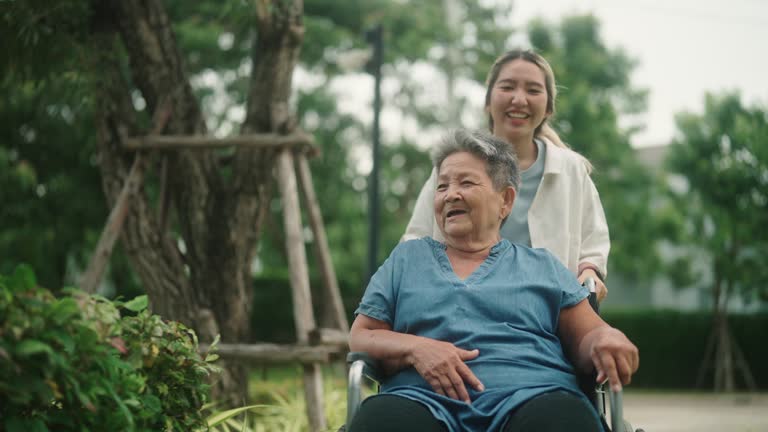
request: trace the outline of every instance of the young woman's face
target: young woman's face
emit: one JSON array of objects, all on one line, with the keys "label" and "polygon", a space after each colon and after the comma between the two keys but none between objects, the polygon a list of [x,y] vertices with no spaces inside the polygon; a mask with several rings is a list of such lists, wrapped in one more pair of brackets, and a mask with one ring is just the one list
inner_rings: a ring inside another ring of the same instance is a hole
[{"label": "young woman's face", "polygon": [[486,108],[493,119],[493,134],[512,143],[532,141],[535,130],[545,119],[550,114],[547,110],[548,93],[546,89],[544,72],[535,64],[522,59],[516,59],[503,66],[496,81],[493,85],[489,104]]}]

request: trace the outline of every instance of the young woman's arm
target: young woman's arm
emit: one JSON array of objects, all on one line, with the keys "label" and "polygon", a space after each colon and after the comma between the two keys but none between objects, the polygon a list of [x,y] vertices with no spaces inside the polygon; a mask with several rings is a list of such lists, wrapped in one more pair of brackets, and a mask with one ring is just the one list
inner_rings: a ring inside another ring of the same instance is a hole
[{"label": "young woman's arm", "polygon": [[582,187],[583,202],[582,207],[582,241],[579,252],[577,277],[581,284],[586,278],[592,277],[596,280],[598,300],[602,301],[607,294],[607,289],[605,285],[605,277],[607,273],[607,261],[610,248],[610,238],[607,223],[598,192],[589,175],[585,174]]},{"label": "young woman's arm", "polygon": [[433,169],[431,174],[419,193],[411,218],[401,239],[401,242],[427,236],[432,237],[434,233],[434,226],[435,222],[434,215],[434,204],[433,204],[435,189],[435,170]]}]

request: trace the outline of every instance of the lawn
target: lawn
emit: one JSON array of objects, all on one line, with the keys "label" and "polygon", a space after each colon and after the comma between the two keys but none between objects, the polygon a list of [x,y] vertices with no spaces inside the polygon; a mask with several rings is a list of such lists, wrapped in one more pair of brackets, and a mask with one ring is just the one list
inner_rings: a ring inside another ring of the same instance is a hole
[{"label": "lawn", "polygon": [[[250,403],[259,406],[239,415],[237,419],[215,429],[221,431],[268,432],[302,432],[308,430],[302,381],[302,370],[299,364],[261,367],[252,369],[249,385]],[[346,415],[346,367],[341,363],[325,366],[323,370],[325,411],[328,424],[328,431],[336,431],[344,424]]]}]

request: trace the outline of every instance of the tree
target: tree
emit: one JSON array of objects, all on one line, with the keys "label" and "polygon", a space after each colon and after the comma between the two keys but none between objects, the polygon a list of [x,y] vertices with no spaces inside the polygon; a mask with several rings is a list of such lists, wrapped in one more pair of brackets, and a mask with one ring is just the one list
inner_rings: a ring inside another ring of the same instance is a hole
[{"label": "tree", "polygon": [[[452,81],[479,86],[494,58],[510,46],[509,7],[481,1],[458,2],[463,25],[450,28],[439,2],[376,0],[331,1],[323,0],[257,2],[256,11],[249,2],[109,1],[96,4],[85,0],[68,0],[52,5],[47,2],[4,2],[0,34],[13,42],[2,64],[8,90],[30,85],[60,86],[68,91],[54,94],[33,86],[27,103],[34,106],[56,102],[74,112],[73,134],[61,133],[66,122],[59,114],[57,129],[45,129],[34,119],[39,146],[16,144],[6,148],[8,172],[25,172],[21,161],[29,161],[38,173],[50,172],[36,160],[57,143],[81,150],[77,160],[57,160],[59,173],[74,185],[56,199],[69,203],[78,197],[90,205],[60,222],[81,241],[67,240],[56,260],[75,263],[80,270],[135,156],[121,149],[123,136],[147,134],[163,105],[172,108],[165,134],[223,134],[264,131],[289,132],[298,124],[314,136],[323,152],[311,163],[335,263],[349,298],[358,299],[364,277],[366,172],[358,168],[355,156],[368,142],[370,113],[344,114],[332,86],[355,75],[342,70],[336,60],[343,51],[366,46],[362,32],[372,24],[383,23],[386,42],[384,76],[390,81],[384,105],[402,119],[403,129],[385,136],[382,161],[383,205],[381,259],[392,249],[402,233],[417,193],[430,171],[424,150],[455,114],[439,90],[426,97],[425,87],[451,73]],[[134,206],[121,243],[155,312],[195,327],[203,340],[220,331],[224,341],[248,341],[249,288],[254,258],[271,271],[286,267],[281,229],[260,230],[280,210],[280,200],[272,192],[272,155],[233,150],[216,152],[184,152],[152,155],[139,204]],[[613,235],[612,265],[619,271],[638,272],[648,238],[642,173],[620,176],[614,173],[632,172],[629,132],[617,128],[617,114],[642,109],[642,95],[627,85],[632,62],[602,44],[594,18],[572,18],[556,26],[532,24],[528,38],[551,59],[562,85],[558,128],[565,139],[593,160]],[[164,230],[157,213],[161,182],[157,174],[164,158],[171,173],[169,188],[173,208]],[[98,160],[107,203],[93,186],[97,170],[86,163]],[[474,118],[476,127],[484,126],[482,106],[465,110],[462,119]],[[35,267],[46,267],[51,251],[39,248]],[[477,107],[482,103],[457,94],[459,106]],[[6,129],[16,143],[24,142],[19,126]],[[24,242],[13,230],[2,231],[18,245]],[[29,235],[41,244],[49,243],[33,228]],[[40,210],[41,202],[24,198],[24,204]],[[62,213],[39,219],[38,228]],[[290,81],[294,64],[298,78],[293,89]],[[456,58],[448,58],[449,46],[458,50]],[[230,369],[231,376],[243,376],[243,370]],[[625,230],[631,223],[643,229]],[[92,114],[100,133],[93,131]],[[58,269],[54,277],[67,278]],[[14,190],[23,186],[16,178]]]},{"label": "tree", "polygon": [[[97,162],[107,203],[92,189],[73,188],[60,196],[65,203],[79,192],[94,216],[79,220],[66,218],[67,226],[78,226],[77,236],[86,238],[76,245],[84,252],[91,249],[108,207],[113,205],[136,155],[123,149],[124,138],[153,131],[174,134],[234,133],[237,114],[217,107],[222,100],[206,82],[212,71],[224,84],[227,103],[244,105],[241,132],[291,132],[298,123],[290,103],[292,75],[302,42],[306,42],[303,68],[327,81],[339,73],[332,52],[363,45],[362,30],[374,21],[385,21],[392,44],[386,61],[403,72],[421,60],[447,30],[439,17],[439,4],[417,2],[363,1],[340,3],[317,0],[304,3],[300,1],[258,1],[255,8],[244,2],[100,2],[73,0],[51,4],[44,2],[10,2],[3,5],[1,34],[14,42],[3,62],[5,88],[16,88],[20,83],[30,86],[33,97],[74,110],[78,134],[66,147],[82,149],[82,158],[57,165],[63,176],[79,185],[78,178],[65,172],[80,171],[87,160]],[[251,268],[264,220],[273,203],[271,178],[273,154],[248,150],[181,152],[150,154],[144,186],[134,201],[121,238],[122,246],[151,301],[153,310],[168,319],[180,320],[195,329],[204,341],[221,332],[223,341],[247,341]],[[31,157],[39,148],[14,144],[2,150],[3,162],[13,174],[2,180],[17,190],[31,190],[30,173],[43,171],[44,166]],[[420,180],[392,190],[399,218],[407,217],[407,200],[414,199]],[[246,382],[243,368],[229,367],[228,378],[222,387],[243,394]],[[363,225],[362,207],[330,215],[331,223]],[[407,144],[389,158],[396,168],[421,163]],[[171,173],[166,184],[173,211],[165,219],[157,213],[164,205],[160,172],[163,165]],[[72,243],[64,241],[59,259],[82,270],[85,252],[73,256]],[[409,113],[438,112],[436,105],[413,104],[413,99],[399,98],[398,106]],[[34,121],[41,152],[51,149],[55,134]],[[321,143],[328,154],[342,151],[353,143],[340,143],[330,133]],[[473,51],[491,50],[494,26],[478,26],[474,31],[490,42]],[[476,16],[492,16],[493,9],[471,3],[466,8]],[[42,203],[26,198],[15,217],[19,218]],[[344,174],[346,185],[362,176],[352,165]],[[45,268],[49,251],[39,248],[40,254],[32,259]],[[60,85],[68,92],[49,94],[40,92],[46,86]],[[343,120],[336,133],[347,127],[365,128],[359,121]],[[347,243],[362,241],[341,228],[337,230]],[[10,128],[14,140],[21,141],[26,129]],[[50,269],[58,280],[68,277],[60,267]],[[329,103],[322,118],[334,115],[335,104]],[[5,231],[17,244],[20,239],[17,232]],[[3,108],[6,114],[19,111],[12,105]],[[414,172],[428,173],[428,167],[419,167]],[[328,173],[340,167],[329,165],[324,168]],[[35,161],[31,172],[24,161]],[[346,193],[347,202],[360,199]]]},{"label": "tree", "polygon": [[682,227],[681,243],[691,251],[688,260],[703,259],[708,262],[706,274],[695,275],[699,282],[711,277],[711,285],[705,288],[710,294],[713,319],[713,328],[702,370],[714,359],[715,390],[733,391],[735,387],[734,367],[740,367],[748,386],[751,377],[737,343],[731,338],[728,323],[729,300],[738,295],[749,302],[768,300],[768,275],[763,258],[768,251],[768,235],[764,228],[768,222],[768,151],[765,138],[768,134],[768,111],[761,106],[745,107],[736,93],[726,93],[720,95],[706,94],[703,114],[681,113],[675,118],[681,135],[672,142],[667,162],[670,171],[685,180],[684,187],[672,192],[673,205],[685,215],[686,222]]},{"label": "tree", "polygon": [[[176,210],[171,231],[166,229],[157,213],[157,181],[150,180],[132,202],[122,237],[124,248],[151,301],[154,312],[192,326],[203,340],[211,341],[220,332],[224,341],[248,340],[248,300],[251,276],[250,268],[268,195],[273,154],[238,148],[228,159],[212,151],[181,151],[157,156],[152,164],[161,159],[169,166],[168,191]],[[32,35],[17,46],[29,49],[50,43],[59,46],[50,35],[51,31],[69,35],[68,53],[76,53],[83,64],[66,65],[86,77],[87,94],[93,99],[99,166],[108,205],[113,205],[136,155],[122,149],[125,136],[147,134],[152,127],[145,112],[157,117],[160,110],[168,110],[168,126],[158,132],[177,134],[205,134],[207,130],[200,104],[192,90],[188,73],[165,8],[160,1],[138,2],[110,2],[95,4],[73,1],[55,5],[17,5],[12,19],[27,18],[14,25]],[[259,2],[253,18],[259,32],[252,49],[260,55],[254,57],[243,131],[289,133],[296,123],[288,108],[292,74],[303,35],[301,2],[291,2]],[[247,381],[244,369],[230,365],[220,387],[244,395]],[[38,72],[39,63],[21,61],[13,66],[29,64],[30,75]],[[16,58],[28,61],[22,49]],[[138,102],[147,109],[143,112],[134,108]],[[56,13],[67,18],[57,22]]]},{"label": "tree", "polygon": [[647,269],[663,270],[655,245],[660,222],[650,210],[654,188],[650,173],[640,165],[630,144],[630,137],[640,129],[637,125],[622,129],[619,124],[619,117],[642,113],[646,108],[647,90],[634,88],[629,79],[636,62],[621,50],[608,48],[600,35],[600,24],[593,15],[565,17],[557,26],[538,19],[529,23],[528,36],[531,44],[549,60],[555,72],[559,89],[553,126],[563,140],[588,158],[595,167],[592,176],[600,193],[611,235],[611,248],[609,260],[609,271],[641,287],[655,275]]}]

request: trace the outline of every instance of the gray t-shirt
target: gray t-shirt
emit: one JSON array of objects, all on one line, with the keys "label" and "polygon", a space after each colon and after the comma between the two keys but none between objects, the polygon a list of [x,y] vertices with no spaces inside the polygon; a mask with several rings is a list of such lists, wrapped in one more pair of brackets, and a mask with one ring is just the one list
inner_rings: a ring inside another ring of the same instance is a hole
[{"label": "gray t-shirt", "polygon": [[521,172],[521,183],[511,212],[506,222],[501,228],[500,232],[502,237],[514,243],[528,246],[532,246],[528,222],[528,212],[535,196],[542,178],[544,170],[544,163],[546,155],[546,146],[540,139],[534,139],[538,149],[537,159],[528,169]]}]

